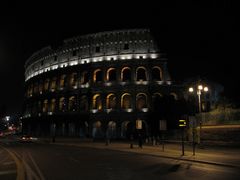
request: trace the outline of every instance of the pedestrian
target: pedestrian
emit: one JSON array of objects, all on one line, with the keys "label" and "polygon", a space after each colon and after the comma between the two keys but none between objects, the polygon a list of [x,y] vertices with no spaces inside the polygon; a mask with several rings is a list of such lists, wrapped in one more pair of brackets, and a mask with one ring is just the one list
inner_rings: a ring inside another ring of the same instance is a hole
[{"label": "pedestrian", "polygon": [[140,133],[139,132],[138,138],[139,136],[139,147],[142,148],[142,137]]}]

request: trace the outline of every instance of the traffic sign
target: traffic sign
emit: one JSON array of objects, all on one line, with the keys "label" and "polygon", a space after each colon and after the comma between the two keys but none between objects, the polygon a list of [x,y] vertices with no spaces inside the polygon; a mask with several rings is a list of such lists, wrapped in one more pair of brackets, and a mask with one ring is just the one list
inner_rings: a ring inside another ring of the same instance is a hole
[{"label": "traffic sign", "polygon": [[186,125],[186,120],[179,120],[179,127],[185,127]]}]

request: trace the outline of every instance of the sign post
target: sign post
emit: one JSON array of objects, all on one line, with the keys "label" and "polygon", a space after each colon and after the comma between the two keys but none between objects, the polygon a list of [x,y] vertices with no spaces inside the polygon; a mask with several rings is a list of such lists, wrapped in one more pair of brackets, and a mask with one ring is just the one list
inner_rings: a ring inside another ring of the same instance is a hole
[{"label": "sign post", "polygon": [[186,126],[186,120],[179,120],[179,127],[183,128],[182,129],[182,156],[184,156],[184,129]]}]

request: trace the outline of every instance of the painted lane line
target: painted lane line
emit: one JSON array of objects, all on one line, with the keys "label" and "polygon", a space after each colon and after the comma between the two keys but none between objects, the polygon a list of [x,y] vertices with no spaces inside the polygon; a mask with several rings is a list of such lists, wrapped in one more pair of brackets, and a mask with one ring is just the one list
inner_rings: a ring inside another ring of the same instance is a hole
[{"label": "painted lane line", "polygon": [[34,166],[37,171],[38,175],[39,175],[41,180],[45,180],[45,179],[40,169],[39,168],[39,167],[35,161],[30,153],[28,151],[28,155]]}]

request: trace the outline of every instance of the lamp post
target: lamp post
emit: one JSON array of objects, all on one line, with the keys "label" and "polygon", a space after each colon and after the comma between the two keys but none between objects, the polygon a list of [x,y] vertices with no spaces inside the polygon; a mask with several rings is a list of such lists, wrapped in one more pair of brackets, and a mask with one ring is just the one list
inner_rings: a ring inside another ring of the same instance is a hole
[{"label": "lamp post", "polygon": [[[198,85],[197,88],[198,104],[198,110],[199,114],[202,112],[201,99],[202,90],[204,92],[208,92],[208,88],[207,86],[203,87],[203,85]],[[199,139],[199,144],[201,143],[201,139],[202,123],[202,119],[200,119],[200,123],[199,126],[200,124]],[[190,87],[189,90],[190,93],[194,93],[194,88],[192,87]]]}]

